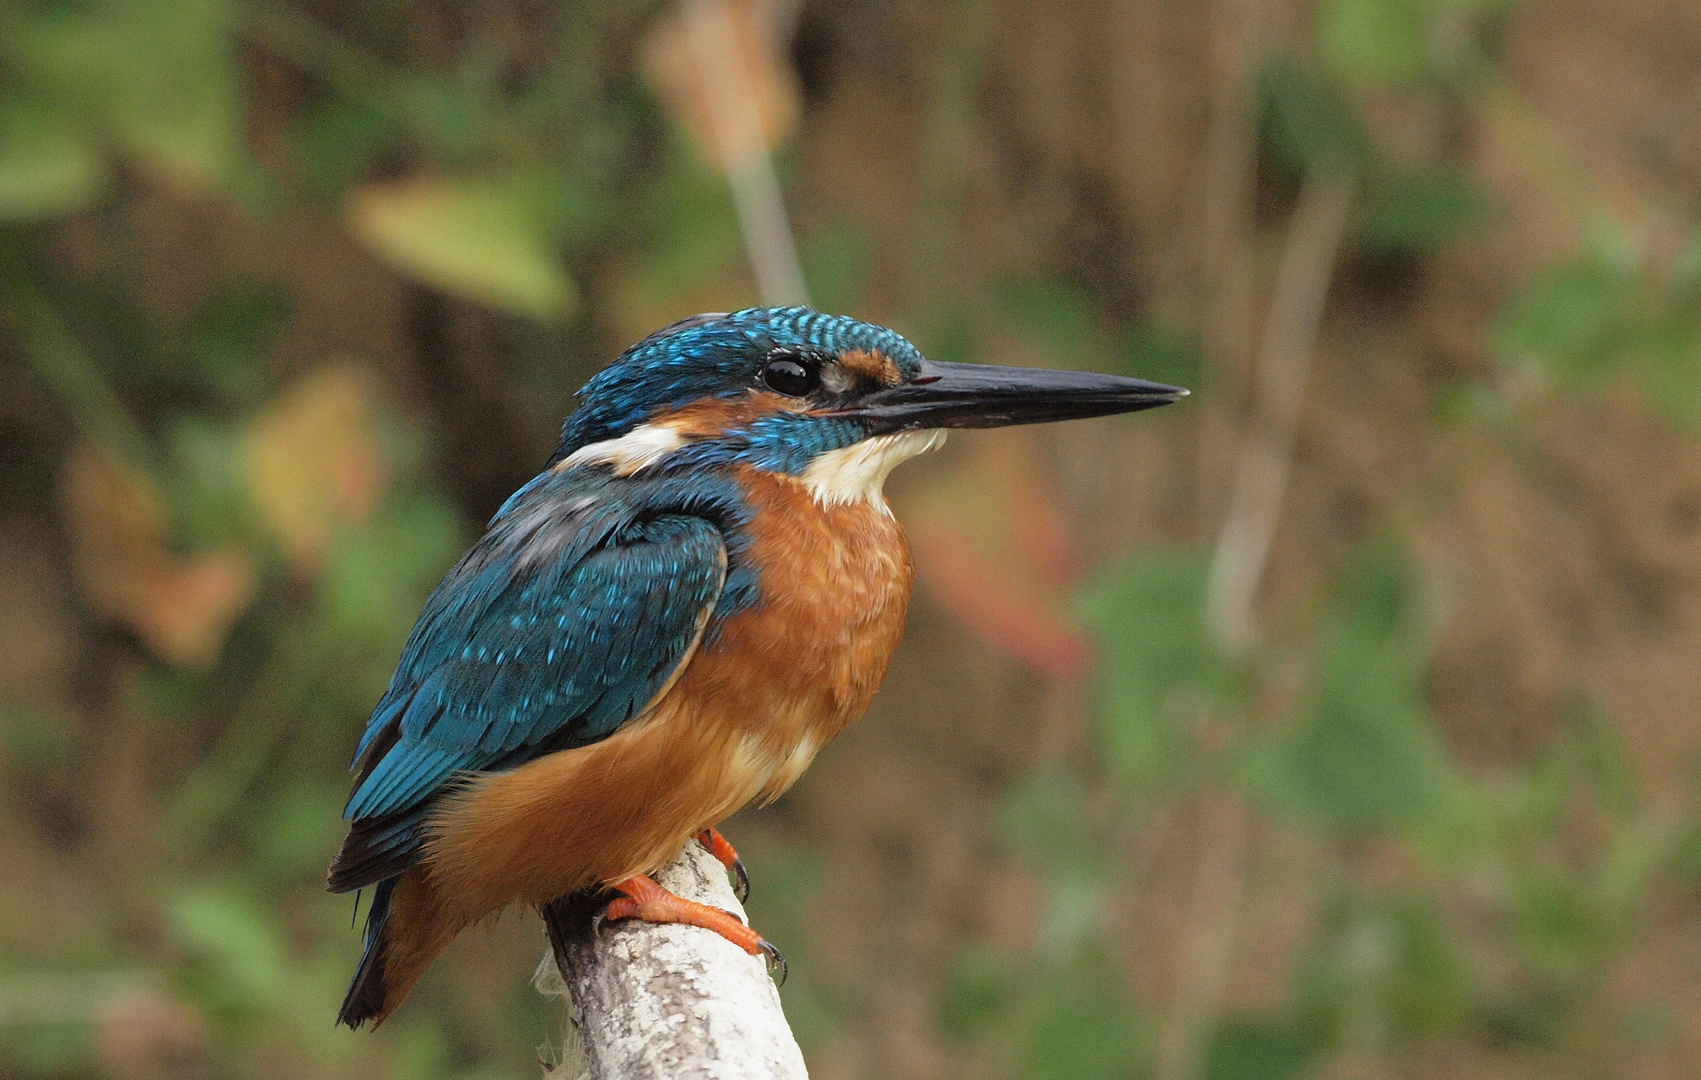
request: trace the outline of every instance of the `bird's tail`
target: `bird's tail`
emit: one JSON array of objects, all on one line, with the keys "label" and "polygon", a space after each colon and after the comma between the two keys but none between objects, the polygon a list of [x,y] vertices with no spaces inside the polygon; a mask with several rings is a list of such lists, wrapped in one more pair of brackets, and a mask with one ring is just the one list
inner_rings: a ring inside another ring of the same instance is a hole
[{"label": "bird's tail", "polygon": [[368,917],[363,955],[337,1017],[338,1022],[356,1030],[369,1020],[375,1028],[404,1000],[425,970],[465,924],[443,910],[423,872],[416,869],[384,880],[376,885]]}]

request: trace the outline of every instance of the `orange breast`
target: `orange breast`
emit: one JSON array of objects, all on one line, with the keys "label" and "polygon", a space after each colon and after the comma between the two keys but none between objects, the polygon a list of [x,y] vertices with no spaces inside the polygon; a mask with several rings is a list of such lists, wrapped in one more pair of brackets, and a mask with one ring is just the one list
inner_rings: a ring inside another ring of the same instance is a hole
[{"label": "orange breast", "polygon": [[861,503],[823,508],[794,480],[752,470],[744,479],[757,513],[751,526],[753,558],[761,568],[762,605],[725,621],[718,641],[706,646],[685,675],[693,684],[687,696],[708,706],[738,701],[724,719],[774,763],[775,772],[760,794],[773,799],[793,783],[815,752],[865,711],[883,679],[901,634],[912,587],[913,563],[903,530],[885,508]]},{"label": "orange breast", "polygon": [[914,571],[903,531],[884,508],[861,504],[823,508],[793,479],[749,470],[742,478],[754,508],[749,555],[760,570],[762,603],[721,623],[719,636],[698,650],[671,689],[643,715],[598,744],[546,756],[510,772],[482,777],[446,800],[431,820],[426,862],[434,885],[471,920],[516,901],[539,902],[604,881],[615,881],[654,869],[672,857],[691,834],[732,814],[749,801],[774,799],[796,781],[820,748],[865,711],[882,681],[901,634]]}]

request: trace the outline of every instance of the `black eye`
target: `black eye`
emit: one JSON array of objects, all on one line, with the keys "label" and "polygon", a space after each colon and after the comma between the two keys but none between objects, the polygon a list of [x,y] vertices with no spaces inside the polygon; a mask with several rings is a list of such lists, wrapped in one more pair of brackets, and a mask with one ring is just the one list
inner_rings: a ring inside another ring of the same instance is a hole
[{"label": "black eye", "polygon": [[819,366],[812,361],[795,357],[783,356],[769,359],[761,372],[761,381],[770,389],[785,396],[801,397],[816,389],[820,383]]}]

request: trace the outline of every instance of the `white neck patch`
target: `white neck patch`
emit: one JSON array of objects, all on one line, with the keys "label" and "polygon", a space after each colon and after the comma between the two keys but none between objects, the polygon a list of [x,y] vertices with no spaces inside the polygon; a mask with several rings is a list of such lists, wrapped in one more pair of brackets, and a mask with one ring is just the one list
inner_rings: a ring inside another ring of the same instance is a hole
[{"label": "white neck patch", "polygon": [[945,430],[933,429],[903,432],[866,439],[850,446],[824,453],[813,459],[801,475],[801,481],[824,507],[866,503],[891,514],[883,496],[883,484],[890,472],[903,461],[941,446],[946,438]]},{"label": "white neck patch", "polygon": [[662,424],[645,423],[619,437],[586,445],[562,460],[555,468],[563,470],[590,464],[610,464],[617,476],[629,476],[660,461],[686,444],[685,438],[675,429]]}]

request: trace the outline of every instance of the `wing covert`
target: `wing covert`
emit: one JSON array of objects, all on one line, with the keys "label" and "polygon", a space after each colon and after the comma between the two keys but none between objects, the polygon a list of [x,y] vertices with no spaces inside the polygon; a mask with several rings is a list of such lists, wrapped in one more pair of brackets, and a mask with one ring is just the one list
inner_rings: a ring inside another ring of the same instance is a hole
[{"label": "wing covert", "polygon": [[579,520],[566,538],[527,530],[523,520],[505,534],[486,534],[492,550],[475,547],[432,597],[406,649],[390,689],[375,710],[356,758],[368,757],[344,815],[353,823],[384,821],[382,832],[400,838],[392,823],[425,805],[460,773],[512,767],[543,754],[604,739],[649,705],[695,648],[712,613],[726,578],[727,552],[721,532],[702,517],[669,514],[618,523]]}]

